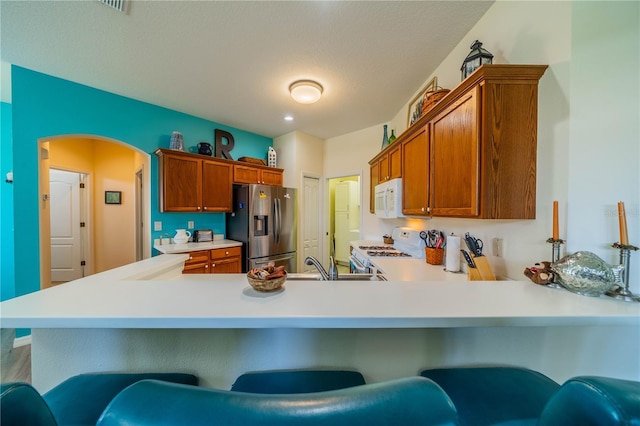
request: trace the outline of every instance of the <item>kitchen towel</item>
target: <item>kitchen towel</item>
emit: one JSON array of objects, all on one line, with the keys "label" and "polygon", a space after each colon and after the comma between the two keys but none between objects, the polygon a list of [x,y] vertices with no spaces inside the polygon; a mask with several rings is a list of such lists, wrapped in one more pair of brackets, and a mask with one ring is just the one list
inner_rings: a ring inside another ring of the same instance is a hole
[{"label": "kitchen towel", "polygon": [[445,270],[449,272],[460,272],[460,237],[453,235],[447,236],[446,249]]}]

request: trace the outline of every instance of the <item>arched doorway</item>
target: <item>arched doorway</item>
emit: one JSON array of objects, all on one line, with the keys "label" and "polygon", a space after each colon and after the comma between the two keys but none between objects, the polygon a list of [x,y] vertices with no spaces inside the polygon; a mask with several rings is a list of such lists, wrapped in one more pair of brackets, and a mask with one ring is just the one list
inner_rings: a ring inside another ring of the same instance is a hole
[{"label": "arched doorway", "polygon": [[[86,176],[90,184],[87,188],[85,210],[82,220],[74,221],[72,226],[83,227],[84,243],[83,275],[88,275],[121,266],[151,255],[150,211],[150,155],[123,142],[95,135],[61,135],[39,139],[39,196],[42,201],[40,211],[40,232],[41,288],[52,286],[52,225],[58,220],[68,220],[68,218],[56,217],[60,210],[52,214],[51,185],[49,179],[51,169],[58,169]],[[54,248],[54,263],[59,260],[59,254],[66,251]],[[113,194],[120,196],[113,200]]]}]

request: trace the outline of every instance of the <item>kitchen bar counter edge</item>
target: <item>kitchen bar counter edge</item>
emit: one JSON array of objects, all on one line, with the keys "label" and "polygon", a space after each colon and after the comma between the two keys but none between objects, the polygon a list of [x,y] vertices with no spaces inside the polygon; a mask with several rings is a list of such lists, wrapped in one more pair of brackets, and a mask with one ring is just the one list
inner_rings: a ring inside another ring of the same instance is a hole
[{"label": "kitchen bar counter edge", "polygon": [[187,255],[168,254],[155,257],[54,287],[5,301],[0,304],[2,326],[10,328],[182,328],[428,328],[518,326],[541,326],[640,325],[640,304],[619,301],[603,296],[598,298],[582,296],[562,290],[548,288],[524,281],[467,282],[463,281],[390,281],[364,282],[288,281],[284,290],[273,293],[258,293],[249,286],[243,274],[222,274],[182,275],[180,271]]},{"label": "kitchen bar counter edge", "polygon": [[183,253],[195,251],[242,246],[242,242],[226,239],[216,240],[208,242],[191,242],[180,244],[171,243],[157,244],[159,243],[154,244],[154,249],[158,250],[160,253],[167,254]]}]

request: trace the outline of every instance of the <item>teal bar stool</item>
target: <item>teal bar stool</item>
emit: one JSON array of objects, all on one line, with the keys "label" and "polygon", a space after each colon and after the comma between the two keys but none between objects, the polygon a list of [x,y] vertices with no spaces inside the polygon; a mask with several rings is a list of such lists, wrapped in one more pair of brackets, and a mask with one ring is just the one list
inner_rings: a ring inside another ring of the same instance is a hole
[{"label": "teal bar stool", "polygon": [[617,426],[640,426],[640,382],[611,378],[587,376],[573,377],[565,382],[549,401],[540,417],[538,426],[594,426],[598,425]]},{"label": "teal bar stool", "polygon": [[458,412],[461,426],[486,426],[490,425],[529,426],[535,425],[546,404],[560,385],[542,374],[528,369],[513,367],[464,367],[462,368],[453,368],[431,369],[422,371],[420,375],[436,382],[449,396],[453,402]]},{"label": "teal bar stool", "polygon": [[288,394],[318,392],[342,389],[366,384],[364,377],[360,372],[343,370],[282,370],[278,371],[270,371],[248,372],[238,377],[231,387],[231,391],[267,394]]},{"label": "teal bar stool", "polygon": [[29,384],[20,382],[2,383],[0,389],[0,425],[5,426],[56,426],[57,424],[52,412],[37,390]]},{"label": "teal bar stool", "polygon": [[59,426],[70,426],[95,425],[102,412],[112,399],[122,390],[132,384],[141,380],[151,379],[196,386],[199,380],[195,375],[183,373],[91,373],[74,376],[64,381],[49,391],[43,394],[43,398],[53,414]]},{"label": "teal bar stool", "polygon": [[98,426],[151,425],[158,426],[227,425],[278,426],[315,426],[392,425],[453,426],[458,424],[455,408],[448,397],[439,386],[424,377],[411,377],[392,381],[365,385],[325,392],[294,394],[261,394],[212,389],[148,380],[138,382],[119,393],[105,410],[98,422]]}]

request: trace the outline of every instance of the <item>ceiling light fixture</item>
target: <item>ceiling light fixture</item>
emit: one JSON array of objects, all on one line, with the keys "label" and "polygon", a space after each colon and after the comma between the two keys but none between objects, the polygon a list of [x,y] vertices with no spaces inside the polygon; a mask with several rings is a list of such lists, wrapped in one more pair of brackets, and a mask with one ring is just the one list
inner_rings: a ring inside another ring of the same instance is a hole
[{"label": "ceiling light fixture", "polygon": [[290,85],[289,89],[291,96],[296,102],[304,104],[311,104],[317,102],[321,97],[323,91],[323,87],[318,83],[314,81],[310,80],[298,80]]},{"label": "ceiling light fixture", "polygon": [[289,115],[285,115],[284,118],[285,121],[292,121],[294,120],[293,116]]}]

